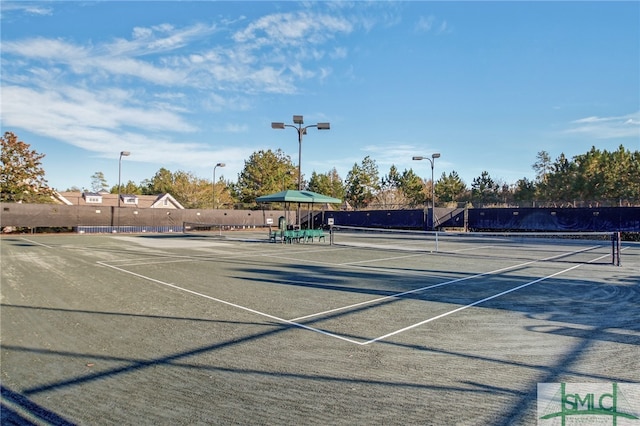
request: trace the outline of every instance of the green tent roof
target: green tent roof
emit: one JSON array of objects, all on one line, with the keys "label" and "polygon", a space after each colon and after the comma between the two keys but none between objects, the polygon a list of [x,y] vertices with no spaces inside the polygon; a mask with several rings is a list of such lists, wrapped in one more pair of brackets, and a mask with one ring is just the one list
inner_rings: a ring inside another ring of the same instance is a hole
[{"label": "green tent roof", "polygon": [[310,191],[286,190],[277,193],[261,196],[256,199],[257,202],[284,202],[307,203],[309,204],[314,203],[322,203],[337,204],[343,201],[339,199]]}]

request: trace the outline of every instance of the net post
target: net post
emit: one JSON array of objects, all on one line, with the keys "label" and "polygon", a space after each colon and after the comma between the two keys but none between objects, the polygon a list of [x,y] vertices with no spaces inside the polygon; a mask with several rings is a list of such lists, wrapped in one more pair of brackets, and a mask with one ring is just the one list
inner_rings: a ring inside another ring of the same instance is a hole
[{"label": "net post", "polygon": [[620,247],[621,233],[619,232],[614,232],[611,234],[612,256],[612,264],[616,266],[620,266]]}]

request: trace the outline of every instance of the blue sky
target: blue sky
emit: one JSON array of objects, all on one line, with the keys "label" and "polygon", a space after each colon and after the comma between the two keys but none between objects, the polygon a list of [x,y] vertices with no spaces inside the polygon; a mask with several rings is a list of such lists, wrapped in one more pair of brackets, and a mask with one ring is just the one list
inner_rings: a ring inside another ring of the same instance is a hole
[{"label": "blue sky", "polygon": [[302,143],[302,173],[307,179],[313,171],[324,174],[335,167],[342,178],[368,155],[375,160],[383,177],[392,165],[430,179],[430,163],[412,161],[411,156],[441,153],[435,164],[435,176],[456,171],[468,186],[485,170],[496,180],[514,184],[521,177],[534,178],[533,164],[539,151],[548,151],[553,159],[563,153],[569,157],[586,152],[592,147],[614,151],[621,144],[631,150],[640,150],[640,2],[184,2],[170,1],[148,2],[19,2],[1,1],[2,132],[11,131],[45,156],[43,163],[49,185],[61,191],[73,186],[90,189],[92,174],[103,171],[110,187],[118,182],[119,151],[131,151],[122,161],[122,182],[150,179],[161,168],[186,171],[210,181],[215,163],[226,163],[215,175],[234,182],[250,155],[258,150],[281,149],[298,165],[298,141],[295,129],[271,130],[272,120],[291,124],[293,114],[304,115],[305,123],[331,122],[331,131],[309,130]]}]

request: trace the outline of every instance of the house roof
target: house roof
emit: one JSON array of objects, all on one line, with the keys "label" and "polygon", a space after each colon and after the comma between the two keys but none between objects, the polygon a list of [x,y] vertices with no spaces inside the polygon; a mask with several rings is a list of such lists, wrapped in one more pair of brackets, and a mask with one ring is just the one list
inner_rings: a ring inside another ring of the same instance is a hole
[{"label": "house roof", "polygon": [[[157,208],[180,209],[185,209],[171,194],[165,193],[166,194],[151,195],[120,194],[121,198],[120,207],[133,208]],[[118,194],[106,193],[75,192],[56,192],[55,199],[64,204],[68,205],[105,206],[105,207],[118,206]],[[101,203],[87,202],[87,196],[101,197]],[[135,204],[124,203],[123,200],[129,197],[136,197],[137,201]]]}]

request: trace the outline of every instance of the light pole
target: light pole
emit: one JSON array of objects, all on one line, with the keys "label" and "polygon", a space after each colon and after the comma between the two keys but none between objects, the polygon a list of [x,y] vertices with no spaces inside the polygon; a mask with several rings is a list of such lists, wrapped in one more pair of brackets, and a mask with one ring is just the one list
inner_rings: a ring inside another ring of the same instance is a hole
[{"label": "light pole", "polygon": [[216,182],[215,180],[216,172],[216,168],[219,167],[224,167],[227,165],[224,163],[218,163],[214,166],[213,173],[213,183],[212,187],[213,193],[213,209],[216,209],[215,198],[215,186]]},{"label": "light pole", "polygon": [[129,156],[131,152],[127,151],[121,151],[120,153],[119,162],[119,166],[118,187],[118,207],[120,207],[120,201],[121,195],[120,197],[121,191],[121,171],[122,157],[125,156]]},{"label": "light pole", "polygon": [[[283,174],[282,183],[282,188],[283,192],[287,190],[285,184],[285,177],[288,175],[292,176],[296,173],[290,169]],[[289,217],[289,209],[286,202],[283,203],[285,209],[284,214],[285,214],[286,222],[288,225]]]},{"label": "light pole", "polygon": [[[298,171],[298,190],[302,190],[301,160],[303,135],[305,135],[308,128],[315,127],[319,130],[330,130],[330,122],[319,123],[302,127],[304,123],[302,115],[293,115],[293,121],[294,125],[286,124],[282,122],[272,122],[270,126],[274,129],[285,129],[286,127],[290,127],[296,129],[298,136],[299,148]],[[298,203],[298,227],[300,224],[300,206]]]},{"label": "light pole", "polygon": [[429,157],[419,156],[415,156],[411,159],[416,160],[423,160],[425,159],[430,161],[431,167],[431,182],[432,186],[431,191],[432,195],[431,199],[432,203],[431,227],[433,231],[435,228],[435,193],[434,170],[434,163],[436,158],[440,158],[440,153],[434,153]]}]

